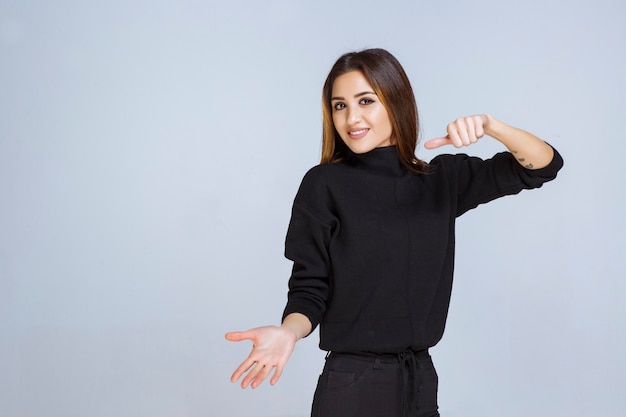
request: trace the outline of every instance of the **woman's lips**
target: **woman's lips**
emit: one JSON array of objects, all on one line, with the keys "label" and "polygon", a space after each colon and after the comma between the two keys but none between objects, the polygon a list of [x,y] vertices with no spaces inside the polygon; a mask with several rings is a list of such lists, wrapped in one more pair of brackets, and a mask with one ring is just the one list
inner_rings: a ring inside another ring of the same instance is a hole
[{"label": "woman's lips", "polygon": [[348,135],[353,139],[359,139],[365,136],[369,131],[369,129],[367,128],[364,128],[360,129],[355,129],[348,131]]}]

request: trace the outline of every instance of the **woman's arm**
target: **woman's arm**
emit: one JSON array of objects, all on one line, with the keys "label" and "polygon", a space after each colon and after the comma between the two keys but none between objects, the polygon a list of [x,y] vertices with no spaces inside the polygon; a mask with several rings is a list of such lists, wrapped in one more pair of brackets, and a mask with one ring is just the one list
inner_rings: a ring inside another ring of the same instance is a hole
[{"label": "woman's arm", "polygon": [[327,190],[327,183],[322,171],[313,167],[305,176],[295,198],[285,244],[285,256],[294,262],[289,283],[288,301],[282,315],[282,324],[278,326],[265,326],[242,332],[234,332],[226,334],[226,339],[232,341],[250,340],[254,344],[251,353],[232,375],[231,380],[235,382],[244,375],[241,385],[243,389],[250,385],[255,389],[274,371],[269,383],[273,385],[278,381],[297,341],[308,335],[320,322],[326,307],[329,289],[330,264],[328,246],[336,220],[330,208],[329,194]]},{"label": "woman's arm", "polygon": [[226,340],[233,341],[251,340],[254,345],[249,356],[236,370],[231,377],[232,382],[237,381],[242,375],[246,374],[241,384],[242,388],[246,388],[249,384],[252,388],[258,387],[269,375],[275,367],[275,370],[269,384],[274,385],[279,379],[297,341],[303,338],[311,332],[312,326],[309,320],[305,315],[298,313],[292,313],[285,317],[281,326],[267,326],[256,328],[243,332],[231,332],[226,334]]},{"label": "woman's arm", "polygon": [[531,133],[525,131],[506,124],[489,115],[475,115],[457,119],[447,126],[447,136],[429,140],[424,145],[427,150],[450,144],[458,148],[472,144],[486,134],[503,143],[521,165],[528,169],[539,169],[545,167],[552,161],[554,152],[551,146]]}]

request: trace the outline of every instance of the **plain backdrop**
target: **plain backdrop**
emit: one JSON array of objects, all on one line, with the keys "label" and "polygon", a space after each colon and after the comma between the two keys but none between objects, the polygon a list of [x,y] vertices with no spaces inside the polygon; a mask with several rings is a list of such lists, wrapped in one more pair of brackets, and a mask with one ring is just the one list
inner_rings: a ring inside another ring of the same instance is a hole
[{"label": "plain backdrop", "polygon": [[[317,332],[299,343],[279,385],[243,391],[229,376],[250,351],[250,344],[225,342],[224,332],[280,322],[291,266],[282,253],[293,198],[303,174],[318,162],[321,138],[320,88],[333,62],[344,52],[371,47],[388,48],[403,64],[416,91],[424,140],[444,134],[446,124],[460,116],[484,112],[540,135],[559,149],[567,163],[556,180],[539,189],[481,206],[458,219],[456,278],[445,338],[431,351],[440,376],[440,408],[443,417],[593,416],[622,417],[626,410],[626,313],[624,131],[626,103],[625,4],[617,0],[439,1],[198,1],[132,0],[87,1],[1,0],[0,13],[0,417],[306,417],[325,354],[317,348]],[[503,147],[486,137],[465,152],[486,158]],[[420,147],[417,155],[426,160],[455,148],[427,151]]]}]

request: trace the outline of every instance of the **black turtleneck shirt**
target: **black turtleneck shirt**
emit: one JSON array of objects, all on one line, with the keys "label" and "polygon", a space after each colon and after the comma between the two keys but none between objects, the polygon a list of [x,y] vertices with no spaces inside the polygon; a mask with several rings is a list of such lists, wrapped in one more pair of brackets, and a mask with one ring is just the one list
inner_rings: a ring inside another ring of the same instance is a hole
[{"label": "black turtleneck shirt", "polygon": [[366,154],[352,155],[345,161],[316,166],[305,175],[295,199],[286,239],[285,256],[294,262],[289,285],[288,301],[283,316],[297,312],[306,315],[314,327],[320,324],[320,348],[327,351],[393,353],[432,347],[441,339],[447,317],[453,278],[456,217],[480,204],[505,195],[515,194],[524,189],[539,188],[545,182],[554,179],[563,162],[556,150],[551,164],[541,169],[529,170],[521,166],[509,152],[502,152],[487,160],[465,155],[440,155],[430,162],[427,174],[416,174],[402,167],[395,146],[376,148]]}]

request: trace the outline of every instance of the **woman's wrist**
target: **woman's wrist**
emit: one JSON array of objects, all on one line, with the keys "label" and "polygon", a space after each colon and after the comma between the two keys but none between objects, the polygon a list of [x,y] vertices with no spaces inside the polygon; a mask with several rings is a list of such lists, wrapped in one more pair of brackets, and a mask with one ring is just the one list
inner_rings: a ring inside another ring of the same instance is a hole
[{"label": "woman's wrist", "polygon": [[296,339],[296,341],[301,339],[307,336],[311,332],[312,328],[311,324],[308,318],[304,315],[300,313],[290,313],[283,321],[281,327],[292,332]]}]

